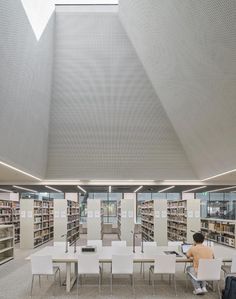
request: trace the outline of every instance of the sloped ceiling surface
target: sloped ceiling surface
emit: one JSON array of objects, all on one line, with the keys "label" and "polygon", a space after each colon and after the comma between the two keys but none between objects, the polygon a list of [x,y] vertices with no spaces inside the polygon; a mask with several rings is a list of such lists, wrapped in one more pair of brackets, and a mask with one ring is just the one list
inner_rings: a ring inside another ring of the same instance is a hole
[{"label": "sloped ceiling surface", "polygon": [[120,0],[120,18],[157,93],[173,125],[196,172],[201,179],[236,168],[236,23],[236,0],[200,0],[196,1],[178,0]]},{"label": "sloped ceiling surface", "polygon": [[196,178],[175,132],[144,70],[142,65],[125,32],[120,22],[117,14],[95,13],[72,13],[58,12],[56,18],[56,29],[53,92],[51,110],[47,177],[56,179],[192,179]]}]

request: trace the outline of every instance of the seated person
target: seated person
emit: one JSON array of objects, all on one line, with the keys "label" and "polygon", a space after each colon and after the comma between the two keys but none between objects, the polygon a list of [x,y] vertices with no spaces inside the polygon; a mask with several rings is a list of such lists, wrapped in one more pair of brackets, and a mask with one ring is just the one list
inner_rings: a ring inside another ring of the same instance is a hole
[{"label": "seated person", "polygon": [[[196,233],[193,235],[194,245],[188,250],[187,255],[187,257],[193,259],[193,266],[191,266],[187,267],[187,273],[191,273],[195,275],[197,275],[199,260],[200,259],[213,259],[214,257],[213,251],[210,247],[203,245],[204,240],[204,236],[203,234],[199,232],[200,233]],[[206,282],[204,281],[197,281],[195,280],[190,276],[191,281],[193,285],[194,289],[193,293],[196,295],[203,294],[207,292],[206,286]]]}]

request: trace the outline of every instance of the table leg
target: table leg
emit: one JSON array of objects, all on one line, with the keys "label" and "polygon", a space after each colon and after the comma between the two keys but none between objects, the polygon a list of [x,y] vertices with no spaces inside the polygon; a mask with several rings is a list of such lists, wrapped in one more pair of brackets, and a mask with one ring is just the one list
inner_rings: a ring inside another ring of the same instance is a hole
[{"label": "table leg", "polygon": [[70,292],[71,288],[71,264],[72,263],[68,262],[66,264],[66,292]]}]

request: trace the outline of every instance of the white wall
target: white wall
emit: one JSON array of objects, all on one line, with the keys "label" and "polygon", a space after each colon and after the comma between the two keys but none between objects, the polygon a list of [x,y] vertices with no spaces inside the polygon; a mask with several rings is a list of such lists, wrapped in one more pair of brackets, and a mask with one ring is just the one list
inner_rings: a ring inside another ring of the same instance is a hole
[{"label": "white wall", "polygon": [[0,160],[36,176],[43,177],[45,173],[47,157],[49,114],[51,90],[53,43],[54,21],[54,13],[51,17],[40,39],[36,38],[23,6],[21,0],[10,0],[6,1],[0,1],[0,107]]},{"label": "white wall", "polygon": [[120,0],[119,9],[122,22],[135,48],[171,121],[196,172],[201,179],[236,168],[236,70],[236,0],[230,0],[200,0],[196,1],[176,0]]}]

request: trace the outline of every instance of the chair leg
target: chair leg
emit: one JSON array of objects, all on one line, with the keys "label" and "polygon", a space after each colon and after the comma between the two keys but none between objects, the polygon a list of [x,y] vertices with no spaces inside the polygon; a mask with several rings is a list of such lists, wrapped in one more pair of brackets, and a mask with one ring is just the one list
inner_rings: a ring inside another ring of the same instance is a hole
[{"label": "chair leg", "polygon": [[151,269],[149,269],[149,286],[151,283]]},{"label": "chair leg", "polygon": [[98,277],[99,289],[99,295],[101,292],[101,276],[100,272]]},{"label": "chair leg", "polygon": [[143,275],[143,278],[145,276],[144,269],[144,264],[145,263],[141,262],[140,269],[140,275]]},{"label": "chair leg", "polygon": [[134,274],[132,274],[132,282],[133,294],[135,294],[135,290],[134,281]]},{"label": "chair leg", "polygon": [[77,276],[78,274],[77,279],[77,297],[79,294],[79,281],[80,275],[78,273]]},{"label": "chair leg", "polygon": [[111,273],[110,279],[110,283],[111,293],[112,295],[113,289],[113,284],[112,286],[113,282],[113,274]]},{"label": "chair leg", "polygon": [[187,263],[185,261],[184,273],[186,273]]},{"label": "chair leg", "polygon": [[61,279],[61,274],[60,267],[58,271],[59,273],[59,282],[60,286],[62,286]]},{"label": "chair leg", "polygon": [[152,280],[153,292],[153,297],[155,294],[155,277],[153,276],[155,276],[153,272],[152,276]]},{"label": "chair leg", "polygon": [[185,280],[185,287],[187,291],[188,288],[188,273],[186,271]]},{"label": "chair leg", "polygon": [[176,278],[174,273],[173,276],[173,280],[175,292],[176,297],[177,296],[177,292],[176,283]]},{"label": "chair leg", "polygon": [[34,278],[34,274],[32,275],[31,286],[31,298],[32,296],[33,290]]},{"label": "chair leg", "polygon": [[39,285],[41,289],[41,279],[40,275],[38,275],[39,279]]},{"label": "chair leg", "polygon": [[221,294],[220,285],[220,281],[217,282],[217,286],[219,297],[219,299],[221,299]]}]

